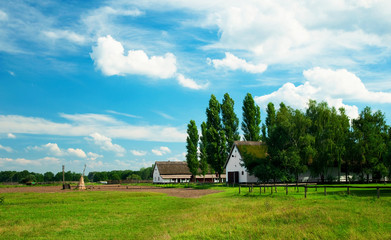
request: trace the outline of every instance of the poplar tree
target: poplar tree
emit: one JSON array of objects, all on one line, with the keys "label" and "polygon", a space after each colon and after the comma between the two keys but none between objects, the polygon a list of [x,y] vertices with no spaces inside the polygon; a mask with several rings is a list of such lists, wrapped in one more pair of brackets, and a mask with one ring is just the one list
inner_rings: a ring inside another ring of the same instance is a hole
[{"label": "poplar tree", "polygon": [[201,127],[201,132],[202,136],[200,138],[199,148],[200,150],[200,156],[199,167],[201,171],[201,173],[204,177],[204,183],[205,181],[205,176],[208,172],[207,151],[206,153],[206,151],[207,143],[208,145],[206,136],[207,134],[207,130],[206,123],[204,122],[202,122]]},{"label": "poplar tree", "polygon": [[243,114],[243,120],[241,128],[242,128],[245,142],[246,141],[259,141],[261,140],[260,131],[261,131],[260,124],[261,123],[260,108],[258,105],[256,105],[252,96],[249,92],[247,94],[243,102],[243,108],[242,106]]},{"label": "poplar tree", "polygon": [[234,100],[230,97],[228,93],[227,92],[224,96],[221,107],[222,119],[223,129],[225,133],[226,141],[226,153],[225,157],[226,159],[232,146],[234,142],[235,141],[240,140],[240,136],[238,132],[238,130],[239,120],[234,111]]},{"label": "poplar tree", "polygon": [[194,177],[194,182],[196,182],[196,176],[198,172],[199,163],[198,161],[197,150],[199,138],[198,132],[196,124],[194,120],[193,121],[192,119],[188,125],[187,133],[188,135],[186,140],[187,144],[186,149],[187,147],[187,153],[186,158],[188,166],[190,171]]},{"label": "poplar tree", "polygon": [[220,113],[220,104],[217,100],[215,96],[212,94],[209,102],[209,106],[206,110],[207,119],[206,126],[207,132],[206,130],[206,134],[207,146],[206,144],[207,161],[219,176],[219,180],[221,183],[221,174],[224,170],[225,158],[225,153],[226,149],[225,144],[226,140],[225,137],[225,133],[222,128],[221,124]]}]

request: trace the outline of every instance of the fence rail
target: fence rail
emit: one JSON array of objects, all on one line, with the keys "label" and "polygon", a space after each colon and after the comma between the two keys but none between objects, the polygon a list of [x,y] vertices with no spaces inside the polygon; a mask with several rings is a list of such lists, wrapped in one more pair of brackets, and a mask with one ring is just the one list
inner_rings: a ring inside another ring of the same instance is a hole
[{"label": "fence rail", "polygon": [[391,186],[363,186],[341,185],[317,185],[317,183],[301,183],[287,184],[283,184],[279,183],[281,184],[238,184],[239,190],[239,194],[241,194],[241,188],[245,187],[249,187],[249,192],[253,192],[255,187],[259,187],[260,189],[260,194],[262,194],[262,189],[263,187],[263,192],[266,193],[266,188],[270,188],[271,194],[273,194],[273,187],[275,192],[277,193],[277,187],[285,187],[286,195],[288,195],[288,191],[289,187],[295,187],[296,192],[299,192],[299,188],[302,187],[304,188],[304,197],[307,198],[308,187],[309,188],[315,188],[315,192],[319,188],[323,188],[324,190],[324,194],[326,197],[327,193],[327,188],[342,188],[346,189],[348,195],[352,194],[351,193],[350,190],[353,189],[376,189],[377,191],[377,198],[380,198],[380,190],[382,189],[386,189],[391,190]]}]

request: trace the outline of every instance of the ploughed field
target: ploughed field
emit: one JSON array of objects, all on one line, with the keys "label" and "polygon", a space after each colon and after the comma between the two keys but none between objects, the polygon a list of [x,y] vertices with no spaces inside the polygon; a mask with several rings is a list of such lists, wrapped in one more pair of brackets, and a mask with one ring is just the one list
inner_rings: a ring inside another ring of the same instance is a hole
[{"label": "ploughed field", "polygon": [[201,187],[205,189],[177,188],[148,186],[105,185],[103,186],[94,186],[87,190],[61,190],[61,186],[37,187],[0,188],[0,197],[5,200],[0,205],[0,239],[391,239],[391,193],[384,191],[378,200],[376,191],[362,190],[352,190],[349,196],[345,190],[329,189],[326,196],[321,192],[310,188],[306,199],[301,188],[299,192],[292,188],[287,196],[284,187],[278,187],[278,192],[271,194],[270,188],[260,194],[259,188],[250,193],[242,187],[240,196],[237,188],[219,186]]}]

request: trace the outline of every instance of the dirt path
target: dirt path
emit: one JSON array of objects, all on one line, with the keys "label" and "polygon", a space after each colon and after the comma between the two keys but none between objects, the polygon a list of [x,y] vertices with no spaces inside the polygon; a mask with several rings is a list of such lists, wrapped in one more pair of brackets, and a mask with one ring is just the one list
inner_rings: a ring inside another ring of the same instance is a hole
[{"label": "dirt path", "polygon": [[[86,191],[115,191],[138,192],[152,192],[165,193],[170,196],[180,197],[185,198],[198,198],[202,196],[214,193],[221,192],[217,190],[202,189],[180,188],[167,188],[148,186],[134,186],[112,185],[101,185],[99,186],[88,186]],[[73,186],[71,190],[62,190],[62,186],[32,186],[30,187],[20,187],[4,188],[0,188],[0,193],[25,192],[50,193],[55,193],[75,191]]]}]

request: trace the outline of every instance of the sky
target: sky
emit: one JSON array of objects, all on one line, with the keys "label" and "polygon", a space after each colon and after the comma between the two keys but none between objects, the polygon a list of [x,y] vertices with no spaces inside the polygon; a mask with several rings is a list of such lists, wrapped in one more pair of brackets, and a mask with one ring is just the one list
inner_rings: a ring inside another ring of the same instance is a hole
[{"label": "sky", "polygon": [[351,118],[356,118],[365,106],[382,111],[390,124],[391,113],[391,0],[341,0],[319,1],[283,0],[213,0],[171,0],[59,1],[48,0],[36,1],[2,0],[0,4],[0,171],[13,170],[20,171],[25,170],[43,173],[48,171],[59,172],[64,164],[67,171],[81,172],[87,163],[86,171],[137,170],[143,167],[150,167],[156,161],[184,161],[186,153],[186,129],[190,120],[195,120],[198,127],[206,120],[205,111],[212,93],[221,101],[228,92],[235,102],[235,111],[241,122],[243,98],[250,92],[261,109],[261,119],[265,118],[266,103],[272,102],[277,105],[282,102],[294,108],[305,109],[310,98],[337,108],[344,107]]}]

